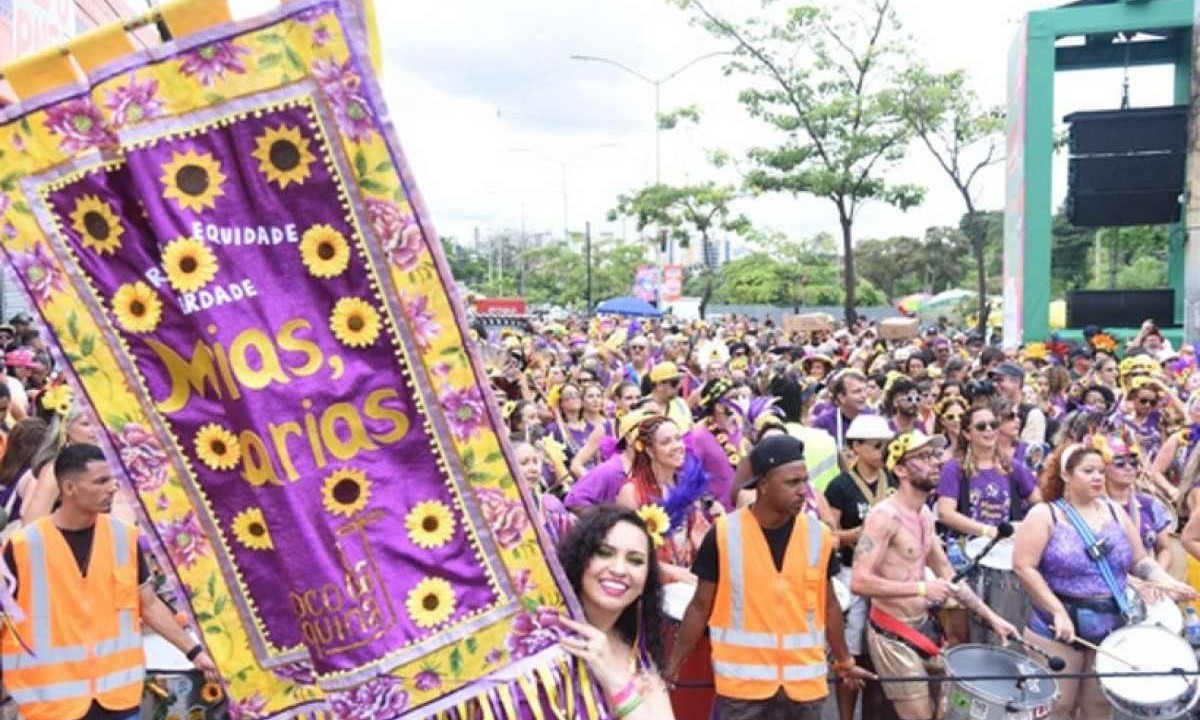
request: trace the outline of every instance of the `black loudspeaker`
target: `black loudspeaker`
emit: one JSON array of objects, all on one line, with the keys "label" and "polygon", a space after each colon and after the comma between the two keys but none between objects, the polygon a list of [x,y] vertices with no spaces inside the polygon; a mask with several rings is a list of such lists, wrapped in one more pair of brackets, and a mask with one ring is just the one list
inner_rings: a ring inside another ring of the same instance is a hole
[{"label": "black loudspeaker", "polygon": [[1145,319],[1152,319],[1160,327],[1174,327],[1174,291],[1170,288],[1149,290],[1075,290],[1067,292],[1067,327],[1077,328],[1092,324],[1108,327],[1139,327]]},{"label": "black loudspeaker", "polygon": [[1187,106],[1166,107],[1072,113],[1064,118],[1070,125],[1067,212],[1070,223],[1082,227],[1097,227],[1168,223],[1178,221],[1181,211],[1181,199],[1185,180],[1188,112]]}]

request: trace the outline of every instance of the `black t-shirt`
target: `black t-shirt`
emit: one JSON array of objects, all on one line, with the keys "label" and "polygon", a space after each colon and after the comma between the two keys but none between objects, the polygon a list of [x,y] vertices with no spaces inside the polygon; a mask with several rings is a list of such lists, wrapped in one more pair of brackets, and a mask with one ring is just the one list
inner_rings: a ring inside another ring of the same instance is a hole
[{"label": "black t-shirt", "polygon": [[[709,529],[702,541],[693,562],[692,571],[701,580],[715,583],[719,582],[719,566],[716,539],[716,527]],[[792,518],[779,527],[770,529],[761,528],[770,549],[777,572],[782,570],[786,551],[796,520]],[[836,577],[841,570],[836,551],[831,554],[827,575],[830,578]],[[808,518],[813,522],[817,522],[816,518]]]},{"label": "black t-shirt", "polygon": [[[82,575],[86,576],[95,534],[95,525],[81,530],[71,530],[59,529],[71,550]],[[119,710],[109,710],[92,701],[87,713],[79,720],[122,720],[137,710],[137,706]],[[142,552],[140,545],[137,549],[138,580],[139,586],[150,579],[149,570]],[[12,545],[8,543],[4,550],[4,561],[15,578],[16,568]],[[14,596],[17,591],[14,585]]]},{"label": "black t-shirt", "polygon": [[[849,473],[844,472],[832,480],[825,490],[825,497],[829,506],[840,511],[840,530],[848,530],[858,528],[863,524],[870,508],[868,500]],[[852,563],[854,547],[840,547],[839,552],[841,564],[849,567]],[[872,492],[878,492],[878,483],[885,480],[877,480],[875,484],[867,483]]]}]

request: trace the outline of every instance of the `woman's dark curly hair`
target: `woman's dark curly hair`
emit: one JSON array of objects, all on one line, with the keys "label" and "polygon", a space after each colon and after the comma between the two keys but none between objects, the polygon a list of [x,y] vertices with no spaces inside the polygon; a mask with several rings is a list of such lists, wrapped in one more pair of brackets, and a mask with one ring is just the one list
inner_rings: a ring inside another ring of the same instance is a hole
[{"label": "woman's dark curly hair", "polygon": [[[648,657],[658,671],[665,670],[664,631],[662,624],[662,585],[660,565],[643,521],[634,511],[614,505],[599,505],[586,512],[558,545],[558,555],[566,576],[577,596],[582,594],[582,576],[611,529],[619,522],[626,522],[636,527],[645,534],[647,546],[647,576],[640,602],[631,603],[616,620],[616,627],[622,638],[631,645],[640,641],[640,648],[634,648],[643,664]],[[641,631],[638,639],[639,622]]]}]

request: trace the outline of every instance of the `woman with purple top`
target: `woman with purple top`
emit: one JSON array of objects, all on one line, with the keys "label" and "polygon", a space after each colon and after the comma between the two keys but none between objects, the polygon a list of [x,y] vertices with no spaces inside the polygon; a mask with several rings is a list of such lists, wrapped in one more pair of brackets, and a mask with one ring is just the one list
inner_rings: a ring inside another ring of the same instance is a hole
[{"label": "woman with purple top", "polygon": [[[1192,589],[1176,581],[1148,556],[1126,511],[1103,496],[1106,464],[1100,451],[1093,446],[1074,442],[1059,449],[1047,463],[1042,482],[1042,494],[1047,502],[1034,507],[1015,534],[1014,570],[1033,600],[1035,611],[1023,635],[1030,644],[1065,660],[1065,674],[1094,672],[1095,654],[1072,645],[1077,636],[1098,645],[1111,632],[1125,624],[1115,594],[1124,595],[1127,574],[1160,585],[1173,597],[1186,599],[1198,596]],[[1059,693],[1047,718],[1061,720],[1075,716],[1096,720],[1112,718],[1112,709],[1095,679],[1058,678]],[[1103,557],[1111,569],[1113,588],[1108,584],[1095,557]],[[1075,521],[1085,524],[1095,543],[1085,543]]]},{"label": "woman with purple top", "polygon": [[1167,507],[1157,498],[1137,490],[1136,483],[1140,466],[1140,455],[1119,435],[1101,435],[1093,438],[1093,443],[1100,451],[1105,463],[1105,495],[1115,504],[1123,508],[1131,520],[1144,550],[1164,568],[1169,568],[1172,561],[1172,553],[1170,545],[1170,532],[1173,526],[1173,519]]},{"label": "woman with purple top", "polygon": [[554,403],[555,421],[546,426],[547,434],[563,447],[566,459],[566,463],[569,467],[577,454],[584,448],[592,434],[593,430],[584,417],[582,391],[579,386],[572,383],[564,383],[558,388],[557,399],[552,389],[551,395],[552,401],[556,398],[558,403]]}]

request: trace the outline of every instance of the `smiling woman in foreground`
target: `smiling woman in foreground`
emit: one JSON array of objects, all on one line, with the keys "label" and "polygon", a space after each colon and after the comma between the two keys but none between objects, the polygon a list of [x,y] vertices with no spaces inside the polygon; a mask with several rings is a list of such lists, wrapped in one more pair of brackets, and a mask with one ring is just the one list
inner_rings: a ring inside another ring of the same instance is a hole
[{"label": "smiling woman in foreground", "polygon": [[585,514],[558,547],[563,569],[583,608],[587,620],[586,624],[563,618],[561,622],[568,631],[561,643],[568,653],[586,662],[603,689],[615,717],[631,720],[675,718],[659,670],[663,665],[661,610],[662,591],[659,566],[646,526],[634,511],[612,506],[599,506]]}]

